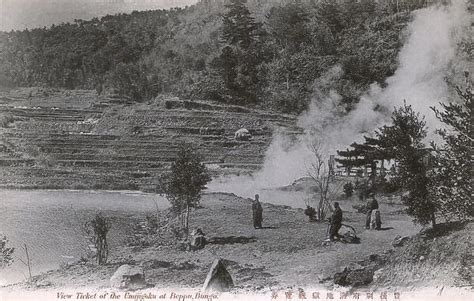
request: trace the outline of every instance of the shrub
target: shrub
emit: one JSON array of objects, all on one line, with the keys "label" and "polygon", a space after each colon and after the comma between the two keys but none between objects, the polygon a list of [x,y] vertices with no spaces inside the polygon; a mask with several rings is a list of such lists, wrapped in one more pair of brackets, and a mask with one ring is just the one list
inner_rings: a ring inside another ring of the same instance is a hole
[{"label": "shrub", "polygon": [[4,234],[2,238],[2,236],[0,236],[0,268],[3,268],[8,266],[14,261],[13,256],[12,258],[15,249],[11,247],[7,247],[8,240],[6,236]]},{"label": "shrub", "polygon": [[96,249],[96,259],[98,264],[101,265],[107,263],[108,253],[107,235],[110,228],[110,221],[106,218],[99,212],[94,218],[89,221],[85,223],[85,231],[94,245]]},{"label": "shrub", "polygon": [[344,196],[345,195],[347,197],[351,197],[353,194],[354,188],[354,184],[353,186],[352,182],[348,182],[343,185]]},{"label": "shrub", "polygon": [[313,222],[317,220],[316,217],[316,212],[315,208],[311,207],[312,206],[307,205],[307,207],[304,211],[304,214],[308,216],[310,222]]},{"label": "shrub", "polygon": [[357,190],[359,200],[363,201],[364,199],[368,197],[370,190],[369,186],[367,182],[367,181],[364,180],[360,182],[356,182],[355,187],[356,192]]},{"label": "shrub", "polygon": [[8,128],[9,124],[15,121],[15,118],[10,114],[0,114],[0,127],[4,128]]}]

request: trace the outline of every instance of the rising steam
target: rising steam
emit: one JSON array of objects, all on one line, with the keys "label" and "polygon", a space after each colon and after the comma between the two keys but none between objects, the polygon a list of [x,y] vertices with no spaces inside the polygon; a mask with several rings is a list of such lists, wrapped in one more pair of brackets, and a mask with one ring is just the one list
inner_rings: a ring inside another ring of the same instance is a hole
[{"label": "rising steam", "polygon": [[316,140],[324,144],[330,153],[334,153],[338,149],[345,148],[354,141],[361,141],[364,134],[371,133],[375,129],[389,122],[393,108],[403,105],[404,101],[425,116],[429,130],[433,131],[441,126],[429,108],[449,98],[448,86],[445,79],[455,73],[461,74],[465,67],[458,53],[458,44],[469,34],[470,16],[464,1],[453,1],[452,5],[431,7],[415,11],[413,21],[407,26],[408,37],[399,54],[399,66],[394,75],[386,80],[386,87],[382,88],[374,83],[363,96],[355,108],[348,114],[343,113],[338,105],[341,96],[335,91],[325,89],[330,83],[343,75],[342,69],[336,66],[315,82],[315,90],[313,99],[308,110],[299,117],[298,125],[304,129],[304,135],[299,136],[296,142],[278,131],[266,153],[266,158],[262,169],[252,177],[243,177],[230,179],[219,179],[211,184],[211,189],[231,192],[248,197],[264,188],[276,187],[290,184],[296,179],[307,175],[308,166],[312,159],[312,154],[308,147],[310,143]]}]

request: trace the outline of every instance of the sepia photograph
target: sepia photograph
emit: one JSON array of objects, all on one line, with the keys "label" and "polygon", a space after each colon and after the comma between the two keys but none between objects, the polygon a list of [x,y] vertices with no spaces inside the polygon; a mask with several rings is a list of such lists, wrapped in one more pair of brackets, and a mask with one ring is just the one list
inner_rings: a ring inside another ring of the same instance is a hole
[{"label": "sepia photograph", "polygon": [[437,300],[460,301],[474,300],[474,196],[472,190],[473,129],[474,7],[473,0],[0,0],[0,301],[121,300],[226,301],[373,300],[386,301]]}]

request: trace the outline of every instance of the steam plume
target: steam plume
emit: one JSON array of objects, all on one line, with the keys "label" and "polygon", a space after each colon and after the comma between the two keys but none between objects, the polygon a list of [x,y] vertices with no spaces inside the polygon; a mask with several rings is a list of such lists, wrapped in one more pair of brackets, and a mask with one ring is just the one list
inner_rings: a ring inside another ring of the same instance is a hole
[{"label": "steam plume", "polygon": [[[296,143],[282,133],[276,133],[267,153],[263,168],[252,178],[234,179],[223,186],[219,185],[221,189],[247,196],[251,196],[253,192],[265,187],[275,187],[290,184],[296,179],[307,175],[307,170],[312,157],[308,144],[315,140],[324,143],[329,152],[334,153],[338,149],[345,148],[354,141],[360,141],[363,135],[389,122],[393,108],[401,106],[404,101],[426,117],[428,128],[432,131],[441,126],[429,108],[449,98],[448,86],[445,79],[451,73],[463,73],[458,68],[466,68],[460,63],[461,59],[458,54],[458,44],[469,33],[470,17],[464,1],[453,1],[452,5],[431,7],[415,11],[413,20],[408,26],[408,37],[399,54],[399,66],[394,75],[386,80],[386,87],[382,88],[374,83],[362,97],[358,104],[349,114],[345,114],[337,105],[340,99],[336,91],[326,91],[324,87],[344,74],[341,68],[336,66],[315,82],[315,93],[309,109],[298,118],[298,125],[304,129],[305,134],[299,137]],[[239,192],[235,191],[230,183],[238,184]]]}]

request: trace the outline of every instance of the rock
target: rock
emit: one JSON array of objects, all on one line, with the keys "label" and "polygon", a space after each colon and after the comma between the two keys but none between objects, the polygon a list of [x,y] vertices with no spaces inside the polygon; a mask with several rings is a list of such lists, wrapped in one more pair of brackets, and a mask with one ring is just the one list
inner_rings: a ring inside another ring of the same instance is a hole
[{"label": "rock", "polygon": [[377,281],[383,273],[384,269],[383,268],[379,268],[381,269],[376,270],[373,275],[373,281]]},{"label": "rock", "polygon": [[209,290],[214,291],[225,292],[229,290],[234,287],[234,283],[230,274],[227,270],[224,264],[222,259],[217,259],[219,260],[215,260],[207,276],[203,286],[203,291]]},{"label": "rock", "polygon": [[424,261],[425,260],[425,256],[420,256],[419,260],[422,261]]},{"label": "rock", "polygon": [[146,287],[145,277],[143,269],[141,267],[133,266],[127,264],[120,266],[110,279],[110,283],[111,287],[122,289],[140,289]]},{"label": "rock", "polygon": [[37,288],[45,288],[53,286],[53,283],[50,281],[46,280],[42,280],[35,283],[35,284]]},{"label": "rock", "polygon": [[407,236],[401,237],[403,236],[397,235],[392,242],[392,246],[395,247],[402,247],[406,242],[410,240],[411,239]]},{"label": "rock", "polygon": [[350,271],[346,266],[342,272],[336,273],[335,274],[333,278],[335,279],[333,280],[335,284],[343,286],[347,286],[348,284],[346,280],[347,275],[348,275]]},{"label": "rock", "polygon": [[240,141],[246,141],[250,140],[252,136],[251,135],[249,131],[245,128],[241,128],[235,132],[234,136],[235,140]]},{"label": "rock", "polygon": [[351,286],[356,287],[363,286],[369,284],[373,281],[373,274],[374,274],[373,270],[369,269],[357,269],[359,270],[354,270],[349,272],[346,278],[346,283]]},{"label": "rock", "polygon": [[353,269],[346,267],[343,271],[335,274],[334,277],[334,284],[342,286],[349,286],[356,287],[363,286],[369,284],[373,281],[374,268],[370,267]]},{"label": "rock", "polygon": [[381,262],[382,260],[381,256],[377,254],[373,254],[369,255],[369,260],[372,262]]},{"label": "rock", "polygon": [[341,242],[348,243],[356,244],[360,243],[360,238],[358,237],[357,236],[354,229],[350,227],[343,225],[340,230],[339,232],[341,236]]},{"label": "rock", "polygon": [[196,265],[193,263],[189,261],[185,261],[174,265],[175,269],[180,270],[191,270],[196,268]]}]

